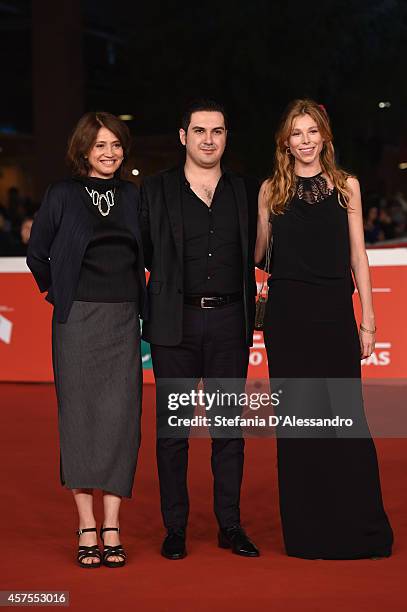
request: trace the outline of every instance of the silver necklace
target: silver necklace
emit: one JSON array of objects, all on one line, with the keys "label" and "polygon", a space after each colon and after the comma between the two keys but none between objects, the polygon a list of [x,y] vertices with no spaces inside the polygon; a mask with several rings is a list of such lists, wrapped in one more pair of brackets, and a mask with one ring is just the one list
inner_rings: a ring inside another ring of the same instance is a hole
[{"label": "silver necklace", "polygon": [[[102,216],[107,216],[110,212],[111,207],[115,204],[114,197],[115,193],[115,189],[109,190],[105,193],[100,193],[94,189],[90,190],[86,185],[85,188],[91,199],[94,206],[97,206],[99,211]],[[103,202],[106,204],[107,208],[103,209]]]}]

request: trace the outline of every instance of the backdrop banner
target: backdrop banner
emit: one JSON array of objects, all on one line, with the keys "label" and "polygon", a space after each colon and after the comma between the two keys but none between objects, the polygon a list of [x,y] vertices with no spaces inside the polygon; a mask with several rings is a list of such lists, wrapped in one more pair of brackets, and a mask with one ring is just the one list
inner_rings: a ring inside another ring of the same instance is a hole
[{"label": "backdrop banner", "polygon": [[[48,382],[53,381],[51,349],[51,325],[52,307],[39,292],[34,280],[26,265],[24,258],[5,258],[0,258],[0,381],[33,382]],[[363,376],[367,378],[407,378],[407,361],[404,354],[407,343],[407,328],[405,321],[407,290],[407,248],[393,248],[391,249],[369,249],[368,254],[371,270],[374,302],[378,329],[376,347],[371,357],[362,363]],[[267,378],[267,361],[262,332],[255,332],[253,345],[250,355],[249,378],[255,379]],[[154,382],[149,344],[142,342],[142,357],[144,372],[144,381],[148,383]],[[356,317],[360,321],[360,310],[358,297],[356,292],[354,298]],[[263,272],[257,269],[257,282],[260,287]],[[328,360],[330,347],[327,347]]]}]

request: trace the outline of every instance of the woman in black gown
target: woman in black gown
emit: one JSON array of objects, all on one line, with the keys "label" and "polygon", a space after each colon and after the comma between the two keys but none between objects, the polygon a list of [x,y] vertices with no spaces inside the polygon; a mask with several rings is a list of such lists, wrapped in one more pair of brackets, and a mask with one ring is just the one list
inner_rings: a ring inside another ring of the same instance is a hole
[{"label": "woman in black gown", "polygon": [[[336,166],[329,120],[324,109],[311,100],[296,100],[289,105],[276,136],[276,156],[274,174],[263,183],[259,197],[258,238],[256,246],[256,262],[262,261],[268,240],[273,237],[270,291],[264,326],[264,335],[271,378],[285,380],[281,415],[321,418],[352,418],[354,425],[350,429],[326,427],[310,430],[278,427],[277,436],[280,507],[285,546],[288,555],[305,558],[345,559],[390,556],[393,534],[383,507],[376,453],[364,415],[360,378],[360,360],[369,356],[374,349],[375,325],[368,262],[364,245],[361,200],[358,180]],[[362,308],[362,322],[358,333],[353,312],[352,295],[354,289],[351,271],[355,279]]]}]

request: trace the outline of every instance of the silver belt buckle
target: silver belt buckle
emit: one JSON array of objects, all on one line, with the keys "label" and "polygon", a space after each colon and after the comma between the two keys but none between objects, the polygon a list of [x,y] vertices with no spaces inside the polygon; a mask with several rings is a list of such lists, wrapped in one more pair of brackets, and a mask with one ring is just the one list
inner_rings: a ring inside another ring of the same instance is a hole
[{"label": "silver belt buckle", "polygon": [[210,299],[212,298],[208,298],[202,297],[201,300],[201,308],[210,309],[212,309],[216,307],[214,306],[206,306],[205,304],[205,300]]}]

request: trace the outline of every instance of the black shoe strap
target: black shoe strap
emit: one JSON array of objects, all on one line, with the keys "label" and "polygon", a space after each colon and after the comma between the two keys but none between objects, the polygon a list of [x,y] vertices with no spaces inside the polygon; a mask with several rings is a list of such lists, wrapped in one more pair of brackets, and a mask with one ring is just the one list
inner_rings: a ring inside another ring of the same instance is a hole
[{"label": "black shoe strap", "polygon": [[83,533],[90,532],[97,532],[97,531],[96,527],[92,528],[88,528],[78,529],[76,533],[79,536],[83,534]]}]

